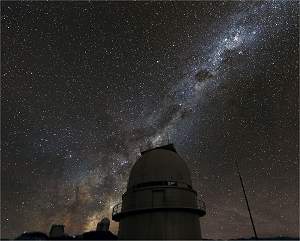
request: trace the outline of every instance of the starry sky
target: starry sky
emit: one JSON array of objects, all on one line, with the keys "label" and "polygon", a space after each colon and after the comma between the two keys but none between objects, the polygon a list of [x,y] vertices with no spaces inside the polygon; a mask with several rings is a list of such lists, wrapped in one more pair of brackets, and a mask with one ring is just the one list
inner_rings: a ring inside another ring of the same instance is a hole
[{"label": "starry sky", "polygon": [[[299,224],[298,96],[299,80],[299,5],[298,1],[162,2],[27,2],[1,2],[1,151],[1,237],[13,238],[25,231],[48,231],[52,223],[65,223],[67,233],[76,234],[94,229],[101,218],[107,216],[111,218],[112,207],[119,202],[125,190],[130,169],[143,150],[172,142],[190,168],[194,187],[207,206],[207,214],[201,221],[203,238],[237,238],[253,236],[245,201],[234,164],[235,159],[239,163],[257,232],[259,237],[288,236],[297,237]],[[117,223],[113,222],[110,229],[117,232]]]}]

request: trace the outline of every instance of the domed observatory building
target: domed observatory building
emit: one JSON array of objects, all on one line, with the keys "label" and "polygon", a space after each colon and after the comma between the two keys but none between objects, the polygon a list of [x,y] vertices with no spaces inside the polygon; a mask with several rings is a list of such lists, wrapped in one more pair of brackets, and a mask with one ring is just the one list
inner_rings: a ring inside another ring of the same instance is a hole
[{"label": "domed observatory building", "polygon": [[119,239],[201,239],[201,233],[199,217],[206,215],[205,204],[201,200],[197,199],[197,192],[193,189],[189,170],[185,162],[177,153],[173,145],[168,145],[142,152],[140,157],[134,165],[130,174],[126,193],[122,197],[122,202],[113,208],[112,219],[119,222],[119,231],[118,235]]}]

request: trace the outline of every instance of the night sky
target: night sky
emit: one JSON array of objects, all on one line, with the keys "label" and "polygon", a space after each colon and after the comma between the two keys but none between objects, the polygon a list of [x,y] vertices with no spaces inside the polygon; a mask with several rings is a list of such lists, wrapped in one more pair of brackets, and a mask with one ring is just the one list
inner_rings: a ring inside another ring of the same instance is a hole
[{"label": "night sky", "polygon": [[[52,223],[65,223],[67,233],[76,234],[94,229],[101,218],[107,216],[111,219],[111,208],[120,201],[125,190],[130,169],[142,150],[172,142],[190,168],[194,187],[207,206],[207,214],[201,221],[203,238],[237,238],[253,236],[246,205],[233,160],[238,161],[259,237],[282,236],[298,236],[299,218],[298,106],[299,70],[298,52],[299,44],[299,1],[247,2],[1,2],[1,108],[1,145],[2,149],[1,176],[1,237],[13,238],[25,231],[48,231]],[[111,224],[112,231],[117,232],[117,222]]]}]

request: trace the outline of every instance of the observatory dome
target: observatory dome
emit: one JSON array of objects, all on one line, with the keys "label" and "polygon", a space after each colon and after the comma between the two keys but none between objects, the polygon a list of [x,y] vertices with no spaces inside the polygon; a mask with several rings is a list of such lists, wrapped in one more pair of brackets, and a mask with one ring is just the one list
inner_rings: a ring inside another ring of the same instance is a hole
[{"label": "observatory dome", "polygon": [[137,161],[132,168],[128,183],[128,189],[137,186],[149,183],[160,182],[172,182],[183,183],[189,186],[192,186],[192,184],[189,170],[184,160],[173,150],[162,148],[157,148],[146,152],[143,152],[141,157]]},{"label": "observatory dome", "polygon": [[167,145],[162,146],[142,152],[140,157],[133,166],[130,173],[128,184],[126,192],[122,196],[122,202],[113,207],[112,216],[113,220],[119,222],[119,239],[132,240],[190,240],[201,239],[201,230],[199,218],[206,214],[205,205],[197,196],[197,192],[193,189],[189,170],[184,160],[178,155],[172,143]]}]

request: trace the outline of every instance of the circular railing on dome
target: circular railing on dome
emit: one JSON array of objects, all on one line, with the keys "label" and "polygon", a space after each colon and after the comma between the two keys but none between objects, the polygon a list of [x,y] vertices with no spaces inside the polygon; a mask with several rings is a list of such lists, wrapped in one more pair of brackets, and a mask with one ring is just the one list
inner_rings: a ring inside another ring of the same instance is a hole
[{"label": "circular railing on dome", "polygon": [[[122,211],[122,202],[121,202],[117,204],[113,207],[112,211],[112,215],[113,217],[120,214]],[[205,212],[206,212],[206,206],[204,201],[200,199],[197,199],[197,208]],[[167,204],[169,203],[168,201]],[[150,208],[152,207],[147,207]],[[191,208],[193,208],[192,206]]]},{"label": "circular railing on dome", "polygon": [[114,216],[120,213],[121,213],[122,206],[122,202],[117,204],[113,207],[112,214],[112,216]]}]

